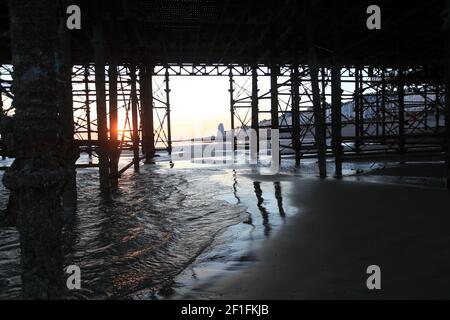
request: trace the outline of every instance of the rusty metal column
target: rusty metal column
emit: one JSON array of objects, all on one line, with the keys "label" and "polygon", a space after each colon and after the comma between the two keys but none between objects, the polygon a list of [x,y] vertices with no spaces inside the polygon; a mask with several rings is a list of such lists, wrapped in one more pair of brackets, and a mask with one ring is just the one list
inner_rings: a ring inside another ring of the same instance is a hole
[{"label": "rusty metal column", "polygon": [[58,81],[56,72],[57,68],[58,25],[57,2],[50,0],[31,1],[25,0],[10,0],[9,4],[12,63],[14,67],[14,83],[12,88],[14,95],[15,119],[11,133],[13,139],[8,142],[8,156],[15,158],[14,162],[4,175],[3,181],[14,199],[17,228],[20,238],[22,285],[22,294],[24,299],[61,299],[64,293],[62,241],[62,213],[61,200],[68,172],[61,139],[62,132],[58,112],[58,102],[63,94],[56,85]]},{"label": "rusty metal column", "polygon": [[291,84],[292,106],[292,144],[294,149],[295,155],[295,165],[297,168],[300,164],[301,156],[300,150],[301,148],[300,131],[300,96],[299,92],[300,80],[299,69],[298,65],[294,65],[291,74]]},{"label": "rusty metal column", "polygon": [[134,169],[137,173],[139,170],[139,136],[138,113],[138,103],[136,83],[137,82],[136,71],[136,67],[132,64],[129,69],[130,69],[131,92],[130,93],[131,102],[132,122],[132,141],[133,157]]},{"label": "rusty metal column", "polygon": [[252,69],[252,80],[251,103],[251,128],[256,139],[256,152],[258,155],[259,151],[259,112],[258,89],[258,73],[257,75],[258,66],[253,64]]},{"label": "rusty metal column", "polygon": [[117,79],[118,75],[117,68],[117,62],[115,56],[112,56],[110,61],[108,70],[109,86],[109,109],[110,137],[109,146],[110,168],[110,174],[111,186],[117,187],[118,183],[118,163],[119,159],[118,142],[118,116],[117,93]]},{"label": "rusty metal column", "polygon": [[166,98],[166,102],[167,122],[167,132],[168,132],[167,136],[168,142],[167,140],[168,146],[168,154],[171,155],[172,151],[172,147],[171,126],[171,118],[170,97],[170,93],[169,76],[168,67],[166,67],[165,78],[165,83],[166,87],[165,88]]},{"label": "rusty metal column", "polygon": [[405,94],[404,89],[404,71],[403,69],[399,69],[398,76],[398,85],[397,90],[399,113],[399,127],[398,131],[399,137],[399,151],[402,155],[405,151],[405,105],[404,98]]},{"label": "rusty metal column", "polygon": [[107,125],[106,102],[105,73],[105,66],[104,45],[103,32],[100,25],[95,25],[94,30],[93,46],[94,48],[95,72],[96,101],[97,113],[98,139],[98,147],[97,151],[99,160],[100,188],[101,192],[104,196],[108,197],[110,193],[108,145],[108,129]]}]

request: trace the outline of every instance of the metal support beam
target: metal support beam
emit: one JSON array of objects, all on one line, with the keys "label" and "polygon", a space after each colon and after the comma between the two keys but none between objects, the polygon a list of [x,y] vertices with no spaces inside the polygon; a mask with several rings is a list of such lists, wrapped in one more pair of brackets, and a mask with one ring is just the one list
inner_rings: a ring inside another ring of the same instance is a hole
[{"label": "metal support beam", "polygon": [[149,63],[147,65],[147,93],[148,107],[146,110],[146,130],[147,144],[148,148],[146,154],[148,159],[146,159],[148,163],[149,158],[153,158],[155,154],[155,146],[154,123],[154,112],[153,89],[153,72],[154,68],[153,64]]},{"label": "metal support beam", "polygon": [[361,71],[359,67],[355,67],[355,78],[354,101],[354,106],[355,104],[354,110],[355,144],[355,149],[358,154],[360,152],[361,136],[362,132],[361,131],[361,121],[360,116],[362,107],[361,102],[361,98],[362,92],[360,92],[361,88],[360,86],[361,78]]},{"label": "metal support beam", "polygon": [[279,68],[277,65],[273,64],[271,67],[271,77],[270,75],[271,83],[271,129],[278,129],[279,127],[278,112],[278,80]]},{"label": "metal support beam", "polygon": [[6,141],[5,137],[6,131],[4,128],[4,119],[3,100],[3,94],[1,91],[0,94],[0,137],[1,135],[0,139],[1,157],[3,161],[6,157],[6,153],[5,147],[6,147],[5,143]]},{"label": "metal support beam", "polygon": [[109,86],[109,109],[110,137],[109,146],[110,168],[110,178],[112,187],[117,187],[118,181],[118,163],[120,154],[118,148],[119,144],[118,139],[118,113],[117,90],[117,80],[118,76],[117,67],[117,63],[114,56],[111,56],[110,62],[108,70]]},{"label": "metal support beam", "polygon": [[234,120],[235,116],[235,112],[234,91],[234,84],[232,67],[230,67],[229,70],[229,85],[230,105],[230,112],[231,120],[230,124],[231,128],[230,129],[232,145],[233,155],[237,148],[237,141],[235,135],[235,125]]},{"label": "metal support beam", "polygon": [[428,108],[429,110],[428,101],[428,85],[425,85],[424,88],[423,96],[424,100],[424,111],[425,115],[424,120],[424,126],[426,131],[428,131]]},{"label": "metal support beam", "polygon": [[140,160],[139,155],[139,134],[138,113],[138,109],[137,84],[136,68],[133,64],[129,69],[130,69],[131,92],[130,93],[131,102],[132,122],[132,141],[133,157],[134,169],[137,173],[139,170],[139,164]]},{"label": "metal support beam", "polygon": [[[274,141],[275,136],[272,132],[272,130],[278,130],[279,128],[278,105],[279,105],[278,96],[278,84],[279,66],[273,63],[270,68],[271,74],[270,79],[271,77],[271,147],[272,159],[278,159],[281,161],[279,145],[279,141]],[[274,157],[274,153],[278,154]],[[278,136],[280,135],[275,135]]]},{"label": "metal support beam", "polygon": [[440,87],[441,86],[437,85],[435,87],[435,121],[436,125],[435,130],[436,133],[439,133],[441,129],[440,126],[440,109],[441,105],[440,98]]},{"label": "metal support beam", "polygon": [[359,69],[360,74],[359,77],[359,91],[358,89],[359,97],[359,114],[358,112],[359,120],[359,132],[360,146],[365,144],[364,143],[364,139],[365,133],[364,126],[366,121],[365,120],[364,116],[366,105],[366,100],[364,94],[364,69],[363,67]]},{"label": "metal support beam", "polygon": [[446,15],[446,19],[444,25],[444,33],[446,54],[445,55],[445,126],[446,132],[445,136],[446,144],[446,155],[445,160],[446,162],[447,188],[450,189],[450,1],[447,0],[445,10]]},{"label": "metal support beam", "polygon": [[327,136],[327,105],[326,98],[327,92],[326,94],[327,81],[326,77],[327,77],[326,69],[322,66],[319,70],[320,78],[320,82],[321,86],[320,87],[321,97],[322,113],[322,117],[324,122],[323,127],[323,134],[326,140]]},{"label": "metal support beam", "polygon": [[326,165],[326,142],[324,132],[324,120],[321,103],[320,89],[319,84],[319,79],[318,75],[319,71],[317,64],[317,57],[315,47],[310,37],[308,45],[308,55],[310,71],[311,83],[312,91],[313,109],[315,128],[315,139],[317,151],[319,168],[319,173],[321,178],[325,178],[327,174]]},{"label": "metal support beam", "polygon": [[306,35],[307,33],[307,56],[310,73],[310,77],[312,93],[313,114],[315,127],[314,130],[315,143],[317,151],[319,171],[320,178],[325,178],[327,174],[326,171],[326,138],[324,132],[325,124],[325,120],[323,116],[319,83],[319,71],[314,37],[315,37],[314,22],[311,18],[315,9],[313,0],[305,1],[304,19],[305,18],[307,26]]},{"label": "metal support beam", "polygon": [[153,159],[155,154],[154,135],[153,118],[153,89],[152,82],[153,64],[148,63],[140,68],[140,89],[141,101],[142,117],[141,121],[142,125],[142,150],[145,156],[145,163],[153,163]]},{"label": "metal support beam", "polygon": [[341,97],[342,93],[341,82],[341,67],[335,56],[334,59],[331,71],[332,91],[332,141],[333,151],[335,159],[335,175],[338,179],[342,177],[342,161],[341,157],[342,153],[342,104]]},{"label": "metal support beam", "polygon": [[339,18],[341,10],[339,5],[333,2],[333,6],[335,13],[333,20],[333,36],[334,48],[331,71],[331,90],[332,98],[331,104],[332,120],[332,147],[335,160],[335,174],[336,178],[342,178],[342,101],[342,97],[343,91],[341,85],[341,72],[340,53],[341,49],[340,28],[340,22]]},{"label": "metal support beam", "polygon": [[398,101],[399,123],[399,127],[398,131],[399,137],[399,150],[400,154],[404,154],[405,150],[405,103],[404,99],[405,95],[404,86],[404,71],[403,69],[399,69],[398,76],[398,84],[397,91]]},{"label": "metal support beam", "polygon": [[386,136],[386,87],[385,74],[385,70],[384,67],[381,73],[381,99],[382,119],[382,135],[383,137]]},{"label": "metal support beam", "polygon": [[86,115],[87,139],[88,143],[87,150],[89,160],[89,164],[92,164],[92,139],[91,118],[90,104],[89,89],[89,66],[85,64],[84,69],[84,89],[85,101]]},{"label": "metal support beam", "polygon": [[171,117],[170,96],[170,92],[169,77],[169,73],[168,68],[166,68],[165,77],[165,88],[166,98],[167,118],[167,138],[168,152],[170,156],[172,152],[172,147],[171,126]]},{"label": "metal support beam", "polygon": [[259,112],[258,89],[258,75],[257,71],[258,69],[257,65],[253,65],[252,68],[252,79],[251,102],[251,128],[256,139],[256,152],[258,155],[259,151]]},{"label": "metal support beam", "polygon": [[93,44],[94,50],[95,72],[96,101],[97,113],[98,139],[98,148],[97,152],[99,160],[100,188],[101,192],[104,196],[109,197],[110,191],[109,163],[108,148],[108,131],[107,124],[106,101],[105,76],[105,64],[103,31],[98,25],[94,27],[94,33]]},{"label": "metal support beam", "polygon": [[294,65],[291,72],[291,80],[292,110],[292,144],[294,149],[295,155],[295,165],[297,168],[300,164],[301,156],[300,150],[301,152],[300,127],[300,107],[299,109],[300,101],[300,96],[299,92],[300,80],[299,69],[298,65]]}]

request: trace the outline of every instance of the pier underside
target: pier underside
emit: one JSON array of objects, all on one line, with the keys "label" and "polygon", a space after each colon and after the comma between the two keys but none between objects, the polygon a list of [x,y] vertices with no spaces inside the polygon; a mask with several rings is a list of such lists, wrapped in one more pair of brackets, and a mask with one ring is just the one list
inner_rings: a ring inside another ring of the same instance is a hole
[{"label": "pier underside", "polygon": [[[389,159],[445,162],[447,184],[450,188],[450,110],[448,93],[450,74],[449,0],[429,0],[414,5],[407,1],[377,1],[382,13],[380,30],[369,30],[366,25],[368,1],[247,1],[237,0],[97,1],[11,0],[0,3],[1,156],[15,158],[14,164],[7,171],[3,180],[14,196],[21,234],[28,234],[28,221],[35,221],[34,229],[52,236],[36,247],[34,233],[24,238],[21,249],[43,259],[24,263],[42,266],[42,270],[30,269],[26,276],[30,284],[25,290],[25,296],[44,298],[58,296],[60,291],[36,291],[35,273],[39,273],[38,284],[60,282],[61,275],[50,274],[43,262],[59,238],[60,222],[55,211],[76,208],[76,166],[99,167],[101,193],[107,198],[123,172],[131,167],[137,172],[142,162],[153,163],[156,152],[173,152],[171,128],[170,78],[183,76],[228,77],[229,83],[231,127],[228,132],[235,136],[248,130],[278,129],[280,133],[280,155],[285,158],[292,158],[301,173],[301,161],[306,158],[317,158],[320,176],[342,177],[342,163],[352,161],[383,161]],[[81,9],[81,30],[66,29],[66,6],[76,3]],[[133,152],[133,161],[124,167],[119,166],[120,156],[127,150]],[[270,89],[266,92],[258,87],[258,78],[270,78]],[[76,164],[81,152],[88,155],[89,163]],[[327,172],[326,161],[334,161],[334,171]],[[32,207],[33,201],[43,197],[40,207]],[[246,142],[233,138],[235,147]],[[267,99],[269,108],[262,106]]]}]

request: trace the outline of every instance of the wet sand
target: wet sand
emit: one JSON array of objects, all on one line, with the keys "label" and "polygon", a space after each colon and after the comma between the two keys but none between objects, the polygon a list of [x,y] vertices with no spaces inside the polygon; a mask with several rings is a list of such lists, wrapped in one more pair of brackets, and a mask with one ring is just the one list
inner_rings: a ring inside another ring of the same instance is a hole
[{"label": "wet sand", "polygon": [[[450,298],[450,192],[440,188],[380,184],[361,181],[342,181],[331,179],[321,181],[315,178],[304,178],[289,176],[276,176],[268,179],[293,181],[290,200],[300,210],[275,236],[265,242],[263,248],[251,253],[257,261],[225,276],[212,279],[194,288],[183,298],[219,299],[373,299]],[[373,264],[381,266],[381,290],[369,291],[366,286],[366,268]]]},{"label": "wet sand", "polygon": [[[369,164],[345,164],[346,177],[341,181],[331,178],[321,181],[317,176],[315,161],[303,165],[300,171],[288,169],[275,176],[257,174],[259,167],[238,166],[234,171],[226,165],[210,165],[178,162],[173,165],[143,166],[139,174],[128,173],[121,179],[119,192],[112,206],[96,201],[97,180],[95,171],[79,172],[81,189],[78,219],[68,237],[68,261],[78,261],[84,270],[86,291],[81,298],[183,299],[263,299],[450,298],[450,214],[450,192],[441,188],[443,164],[381,164],[374,168]],[[3,268],[0,272],[0,297],[14,298],[20,295],[20,269],[18,265],[18,241],[14,227],[0,232],[0,256]],[[369,291],[366,287],[366,268],[373,264],[381,266],[381,291]],[[7,192],[0,187],[0,202],[5,205]]]}]

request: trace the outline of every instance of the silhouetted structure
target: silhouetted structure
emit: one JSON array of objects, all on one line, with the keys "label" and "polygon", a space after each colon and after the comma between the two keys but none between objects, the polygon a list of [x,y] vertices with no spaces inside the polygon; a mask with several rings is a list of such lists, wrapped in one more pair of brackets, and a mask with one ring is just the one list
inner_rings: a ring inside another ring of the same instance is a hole
[{"label": "silhouetted structure", "polygon": [[[59,251],[62,199],[66,208],[76,206],[75,163],[79,151],[97,154],[99,167],[101,191],[107,197],[122,172],[132,166],[138,171],[140,159],[150,162],[157,149],[172,150],[170,115],[170,76],[194,75],[229,76],[230,106],[233,130],[259,129],[259,113],[269,113],[271,118],[270,127],[290,136],[290,143],[281,146],[294,154],[297,166],[302,156],[318,156],[321,177],[326,177],[325,157],[335,157],[337,178],[342,175],[342,162],[363,158],[377,160],[395,157],[439,158],[447,163],[447,179],[450,186],[450,112],[448,88],[450,84],[449,0],[429,1],[414,5],[407,1],[378,1],[382,11],[382,30],[368,30],[366,24],[368,1],[251,1],[247,0],[127,1],[72,1],[82,9],[82,30],[69,31],[65,27],[66,1],[43,0],[37,1],[11,0],[0,4],[0,49],[1,101],[13,98],[13,109],[2,108],[4,114],[15,112],[11,132],[2,133],[2,139],[9,135],[7,148],[3,152],[16,159],[5,175],[4,182],[14,195],[17,203],[18,225],[21,234],[25,297],[51,298],[59,295],[61,264]],[[118,165],[121,150],[133,150],[134,161],[122,169]],[[271,90],[266,93],[258,91],[258,78],[262,76],[270,76]],[[353,100],[354,116],[347,118],[341,114],[341,105]],[[126,110],[125,131],[118,133],[118,110]],[[425,97],[420,103],[408,103],[406,97],[413,95]],[[260,110],[260,99],[270,99],[270,110]],[[342,134],[343,126],[353,127],[351,134]],[[374,116],[369,120],[363,116],[370,109]],[[286,113],[292,115],[291,124],[284,121]],[[376,99],[366,99],[368,93],[376,95]],[[95,103],[96,119],[90,114]],[[310,134],[315,138],[311,142],[304,139]],[[397,108],[385,108],[393,103]]]}]

